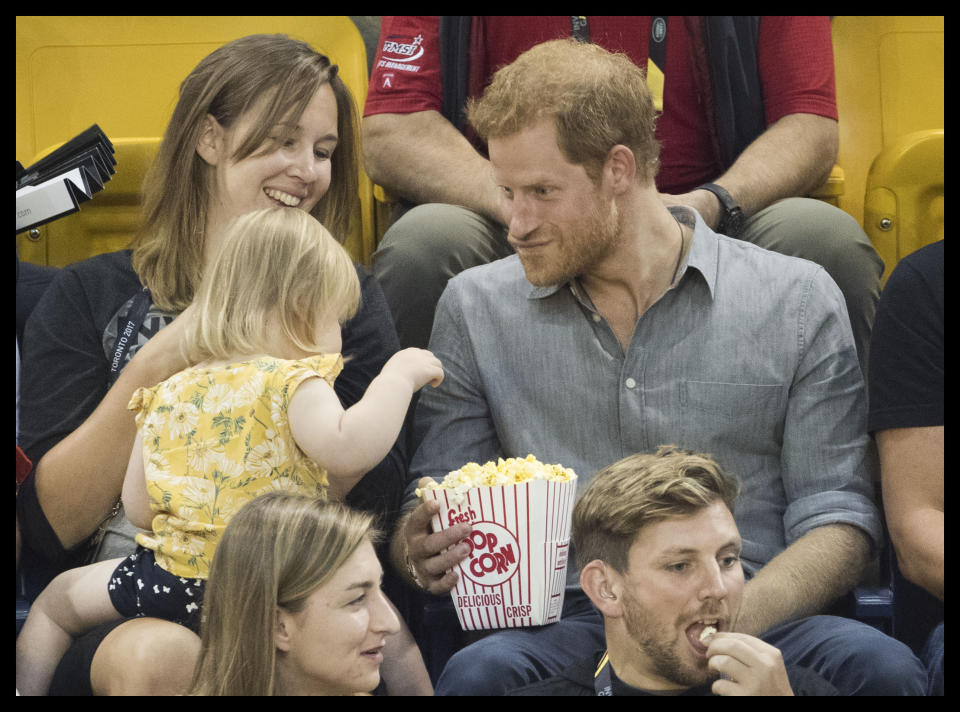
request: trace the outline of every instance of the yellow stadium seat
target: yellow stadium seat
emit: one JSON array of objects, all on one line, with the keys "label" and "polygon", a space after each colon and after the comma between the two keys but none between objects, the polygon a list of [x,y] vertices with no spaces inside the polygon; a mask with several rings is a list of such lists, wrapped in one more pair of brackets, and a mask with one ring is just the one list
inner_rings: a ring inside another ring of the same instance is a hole
[{"label": "yellow stadium seat", "polygon": [[[918,132],[939,131],[940,201],[942,207],[942,133],[944,125],[944,16],[836,16],[832,21],[840,142],[838,162],[843,174],[843,184],[838,196],[839,206],[861,223],[885,262],[884,279],[890,274],[900,258],[914,249],[942,237],[942,208],[939,232],[912,238],[911,228],[903,227],[903,214],[898,217],[896,229],[882,230],[875,224],[875,211],[883,214],[881,195],[868,186],[868,174],[875,186],[891,188],[888,176],[902,176],[915,169],[906,167],[913,155],[936,150],[936,139],[921,142],[908,151],[904,146],[916,140],[905,138]],[[903,183],[897,183],[898,201],[914,201],[903,192]],[[924,217],[922,229],[926,230],[932,221]],[[902,245],[895,245],[892,241],[899,238],[907,241]],[[891,161],[904,165],[891,170]],[[867,210],[864,205],[872,200],[872,206]]]},{"label": "yellow stadium seat", "polygon": [[841,166],[835,165],[827,179],[820,187],[810,193],[810,197],[816,198],[835,206],[840,207],[840,200],[845,188],[845,175]]},{"label": "yellow stadium seat", "polygon": [[399,201],[397,197],[378,184],[373,184],[374,208],[375,241],[378,245],[384,234],[393,222],[394,211]]},{"label": "yellow stadium seat", "polygon": [[[79,213],[17,237],[21,260],[58,266],[109,250],[124,248],[133,230],[140,189],[131,188],[131,180],[138,186],[157,139],[162,135],[176,102],[179,84],[203,57],[230,40],[254,33],[283,33],[308,42],[336,63],[361,112],[367,92],[368,74],[365,45],[354,23],[347,16],[282,16],[82,17],[42,16],[16,18],[16,121],[17,159],[26,165],[96,122],[117,148],[117,173],[100,194],[81,206]],[[360,166],[359,206],[344,244],[357,261],[368,263],[374,248],[373,187]],[[118,225],[108,228],[113,218],[120,220]]]},{"label": "yellow stadium seat", "polygon": [[864,227],[877,251],[888,266],[896,263],[905,256],[926,245],[944,238],[944,130],[911,132],[883,150],[874,161],[868,174],[864,210]]}]

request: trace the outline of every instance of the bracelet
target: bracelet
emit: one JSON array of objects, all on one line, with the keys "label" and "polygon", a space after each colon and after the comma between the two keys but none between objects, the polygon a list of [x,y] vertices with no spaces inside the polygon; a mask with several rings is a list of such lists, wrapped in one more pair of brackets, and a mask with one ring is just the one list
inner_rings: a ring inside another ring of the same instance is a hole
[{"label": "bracelet", "polygon": [[406,567],[411,578],[417,587],[423,590],[426,590],[426,586],[424,585],[417,572],[409,555],[409,552],[405,552],[405,557]]}]

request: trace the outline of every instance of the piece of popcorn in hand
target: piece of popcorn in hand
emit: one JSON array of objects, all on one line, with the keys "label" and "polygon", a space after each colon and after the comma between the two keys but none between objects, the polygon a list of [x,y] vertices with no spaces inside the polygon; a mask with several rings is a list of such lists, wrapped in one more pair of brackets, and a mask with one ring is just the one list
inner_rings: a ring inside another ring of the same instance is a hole
[{"label": "piece of popcorn in hand", "polygon": [[705,645],[708,645],[717,632],[716,628],[712,626],[706,626],[701,632],[699,639],[700,642]]}]

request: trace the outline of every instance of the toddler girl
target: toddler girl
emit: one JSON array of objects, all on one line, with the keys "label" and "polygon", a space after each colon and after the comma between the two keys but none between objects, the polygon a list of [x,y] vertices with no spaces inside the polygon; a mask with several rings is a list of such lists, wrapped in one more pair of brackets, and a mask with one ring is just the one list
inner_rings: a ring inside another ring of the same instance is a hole
[{"label": "toddler girl", "polygon": [[17,689],[23,694],[45,694],[59,660],[73,637],[96,625],[129,616],[153,616],[180,623],[198,632],[204,584],[221,534],[234,513],[258,495],[277,490],[340,499],[387,454],[398,436],[413,394],[427,383],[437,386],[443,378],[441,363],[428,351],[413,348],[400,351],[389,360],[358,403],[345,411],[331,386],[342,367],[340,325],[358,309],[360,290],[356,271],[347,253],[315,218],[297,209],[275,208],[241,215],[226,227],[220,252],[206,271],[195,301],[179,318],[190,319],[184,346],[188,360],[197,364],[148,389],[137,389],[128,407],[136,412],[138,431],[121,494],[129,521],[150,532],[137,535],[138,549],[133,555],[70,570],[57,577],[35,601],[17,641]]}]

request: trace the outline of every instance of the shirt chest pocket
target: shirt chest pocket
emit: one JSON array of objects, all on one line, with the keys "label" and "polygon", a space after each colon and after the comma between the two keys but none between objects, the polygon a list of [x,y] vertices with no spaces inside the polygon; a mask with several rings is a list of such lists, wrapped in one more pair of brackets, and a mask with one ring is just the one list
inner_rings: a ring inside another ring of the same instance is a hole
[{"label": "shirt chest pocket", "polygon": [[681,381],[679,394],[681,409],[685,447],[706,447],[709,443],[722,442],[729,446],[734,444],[749,447],[755,451],[763,451],[775,442],[779,442],[782,432],[783,413],[786,388],[781,385],[747,384],[695,381]]}]

